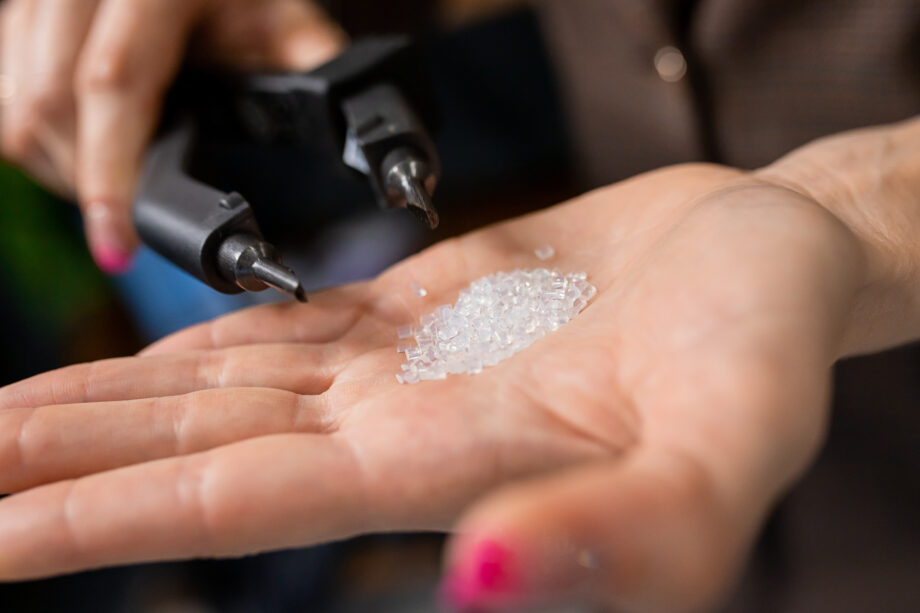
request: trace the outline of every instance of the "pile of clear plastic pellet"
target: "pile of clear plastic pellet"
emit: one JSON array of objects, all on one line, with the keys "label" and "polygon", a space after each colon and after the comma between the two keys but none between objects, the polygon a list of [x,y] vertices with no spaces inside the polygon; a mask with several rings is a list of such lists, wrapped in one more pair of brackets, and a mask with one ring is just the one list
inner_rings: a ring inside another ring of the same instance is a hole
[{"label": "pile of clear plastic pellet", "polygon": [[[501,272],[479,279],[462,291],[456,304],[438,307],[433,313],[421,316],[419,326],[403,326],[397,330],[400,339],[408,339],[398,345],[398,351],[405,353],[407,360],[396,378],[401,383],[414,383],[424,380],[444,379],[448,374],[479,373],[486,366],[492,366],[520,351],[549,332],[554,331],[578,315],[596,294],[596,288],[587,281],[587,275],[583,272],[564,274],[558,271],[540,268],[533,270],[517,270],[508,273]],[[415,343],[408,342],[414,336]]]}]

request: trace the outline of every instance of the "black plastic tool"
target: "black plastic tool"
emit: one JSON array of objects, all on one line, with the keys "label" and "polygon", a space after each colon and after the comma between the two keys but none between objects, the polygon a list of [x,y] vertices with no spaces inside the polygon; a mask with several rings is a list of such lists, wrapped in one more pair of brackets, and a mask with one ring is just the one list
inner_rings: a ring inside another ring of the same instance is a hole
[{"label": "black plastic tool", "polygon": [[204,73],[185,75],[172,93],[164,127],[146,155],[134,208],[134,222],[142,241],[167,259],[220,292],[260,291],[270,286],[305,302],[307,295],[293,271],[283,265],[278,251],[264,240],[248,201],[239,193],[224,191],[192,176],[193,156],[203,141],[215,138],[247,142],[254,146],[304,143],[369,181],[380,207],[388,209],[407,207],[433,229],[439,221],[431,199],[441,173],[440,160],[429,133],[434,113],[425,67],[405,38],[376,38],[355,42],[344,54],[311,72],[243,75]]}]

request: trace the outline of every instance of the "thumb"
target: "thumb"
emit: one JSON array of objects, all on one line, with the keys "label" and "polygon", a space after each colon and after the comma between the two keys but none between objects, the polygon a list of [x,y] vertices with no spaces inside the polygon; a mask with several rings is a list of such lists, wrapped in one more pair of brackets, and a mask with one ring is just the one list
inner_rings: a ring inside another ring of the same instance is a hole
[{"label": "thumb", "polygon": [[540,480],[509,486],[479,503],[463,521],[449,549],[446,575],[440,592],[447,607],[456,611],[489,611],[524,610],[560,603],[587,602],[630,612],[695,611],[711,606],[731,583],[769,501],[731,497],[700,464],[687,456],[643,449],[625,458],[574,469]]},{"label": "thumb", "polygon": [[217,9],[203,24],[193,52],[200,59],[237,69],[264,69],[309,70],[331,59],[346,45],[347,37],[338,25],[316,3],[299,0],[267,0],[263,2],[235,3],[222,9]]}]

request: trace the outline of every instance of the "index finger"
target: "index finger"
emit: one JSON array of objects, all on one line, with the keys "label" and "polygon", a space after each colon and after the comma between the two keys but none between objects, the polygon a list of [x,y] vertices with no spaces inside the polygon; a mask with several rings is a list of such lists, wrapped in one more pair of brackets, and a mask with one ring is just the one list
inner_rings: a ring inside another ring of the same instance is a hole
[{"label": "index finger", "polygon": [[159,340],[139,353],[145,356],[193,350],[214,349],[259,343],[325,343],[335,341],[352,329],[367,312],[373,310],[373,297],[368,293],[368,284],[360,283],[311,295],[308,304],[290,301],[254,306],[222,316],[210,321],[191,326]]},{"label": "index finger", "polygon": [[86,222],[87,237],[97,263],[108,272],[122,272],[127,266],[130,255],[138,241],[130,219],[130,209],[143,152],[157,122],[165,90],[179,68],[192,27],[201,16],[206,3],[202,0],[106,0],[99,8],[79,63],[76,79],[77,103],[77,187]]}]

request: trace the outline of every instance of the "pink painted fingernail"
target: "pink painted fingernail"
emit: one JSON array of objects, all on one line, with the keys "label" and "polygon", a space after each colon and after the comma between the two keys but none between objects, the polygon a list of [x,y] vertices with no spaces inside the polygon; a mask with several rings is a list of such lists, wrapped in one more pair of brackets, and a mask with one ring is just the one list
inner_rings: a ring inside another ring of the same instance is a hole
[{"label": "pink painted fingernail", "polygon": [[111,275],[117,275],[126,273],[131,267],[133,260],[132,256],[117,246],[103,243],[103,244],[93,246],[92,251],[93,258],[99,268],[104,272]]},{"label": "pink painted fingernail", "polygon": [[494,540],[483,540],[473,546],[451,567],[441,585],[440,598],[445,607],[453,611],[473,611],[486,606],[498,606],[512,600],[521,592],[522,586],[518,565],[513,552],[508,548]]},{"label": "pink painted fingernail", "polygon": [[104,201],[95,201],[86,206],[85,217],[87,237],[91,250],[93,258],[99,268],[104,272],[111,275],[118,275],[126,272],[130,269],[133,259],[130,250],[125,248],[122,238],[126,231],[125,225],[130,223],[117,214],[118,208]]}]

